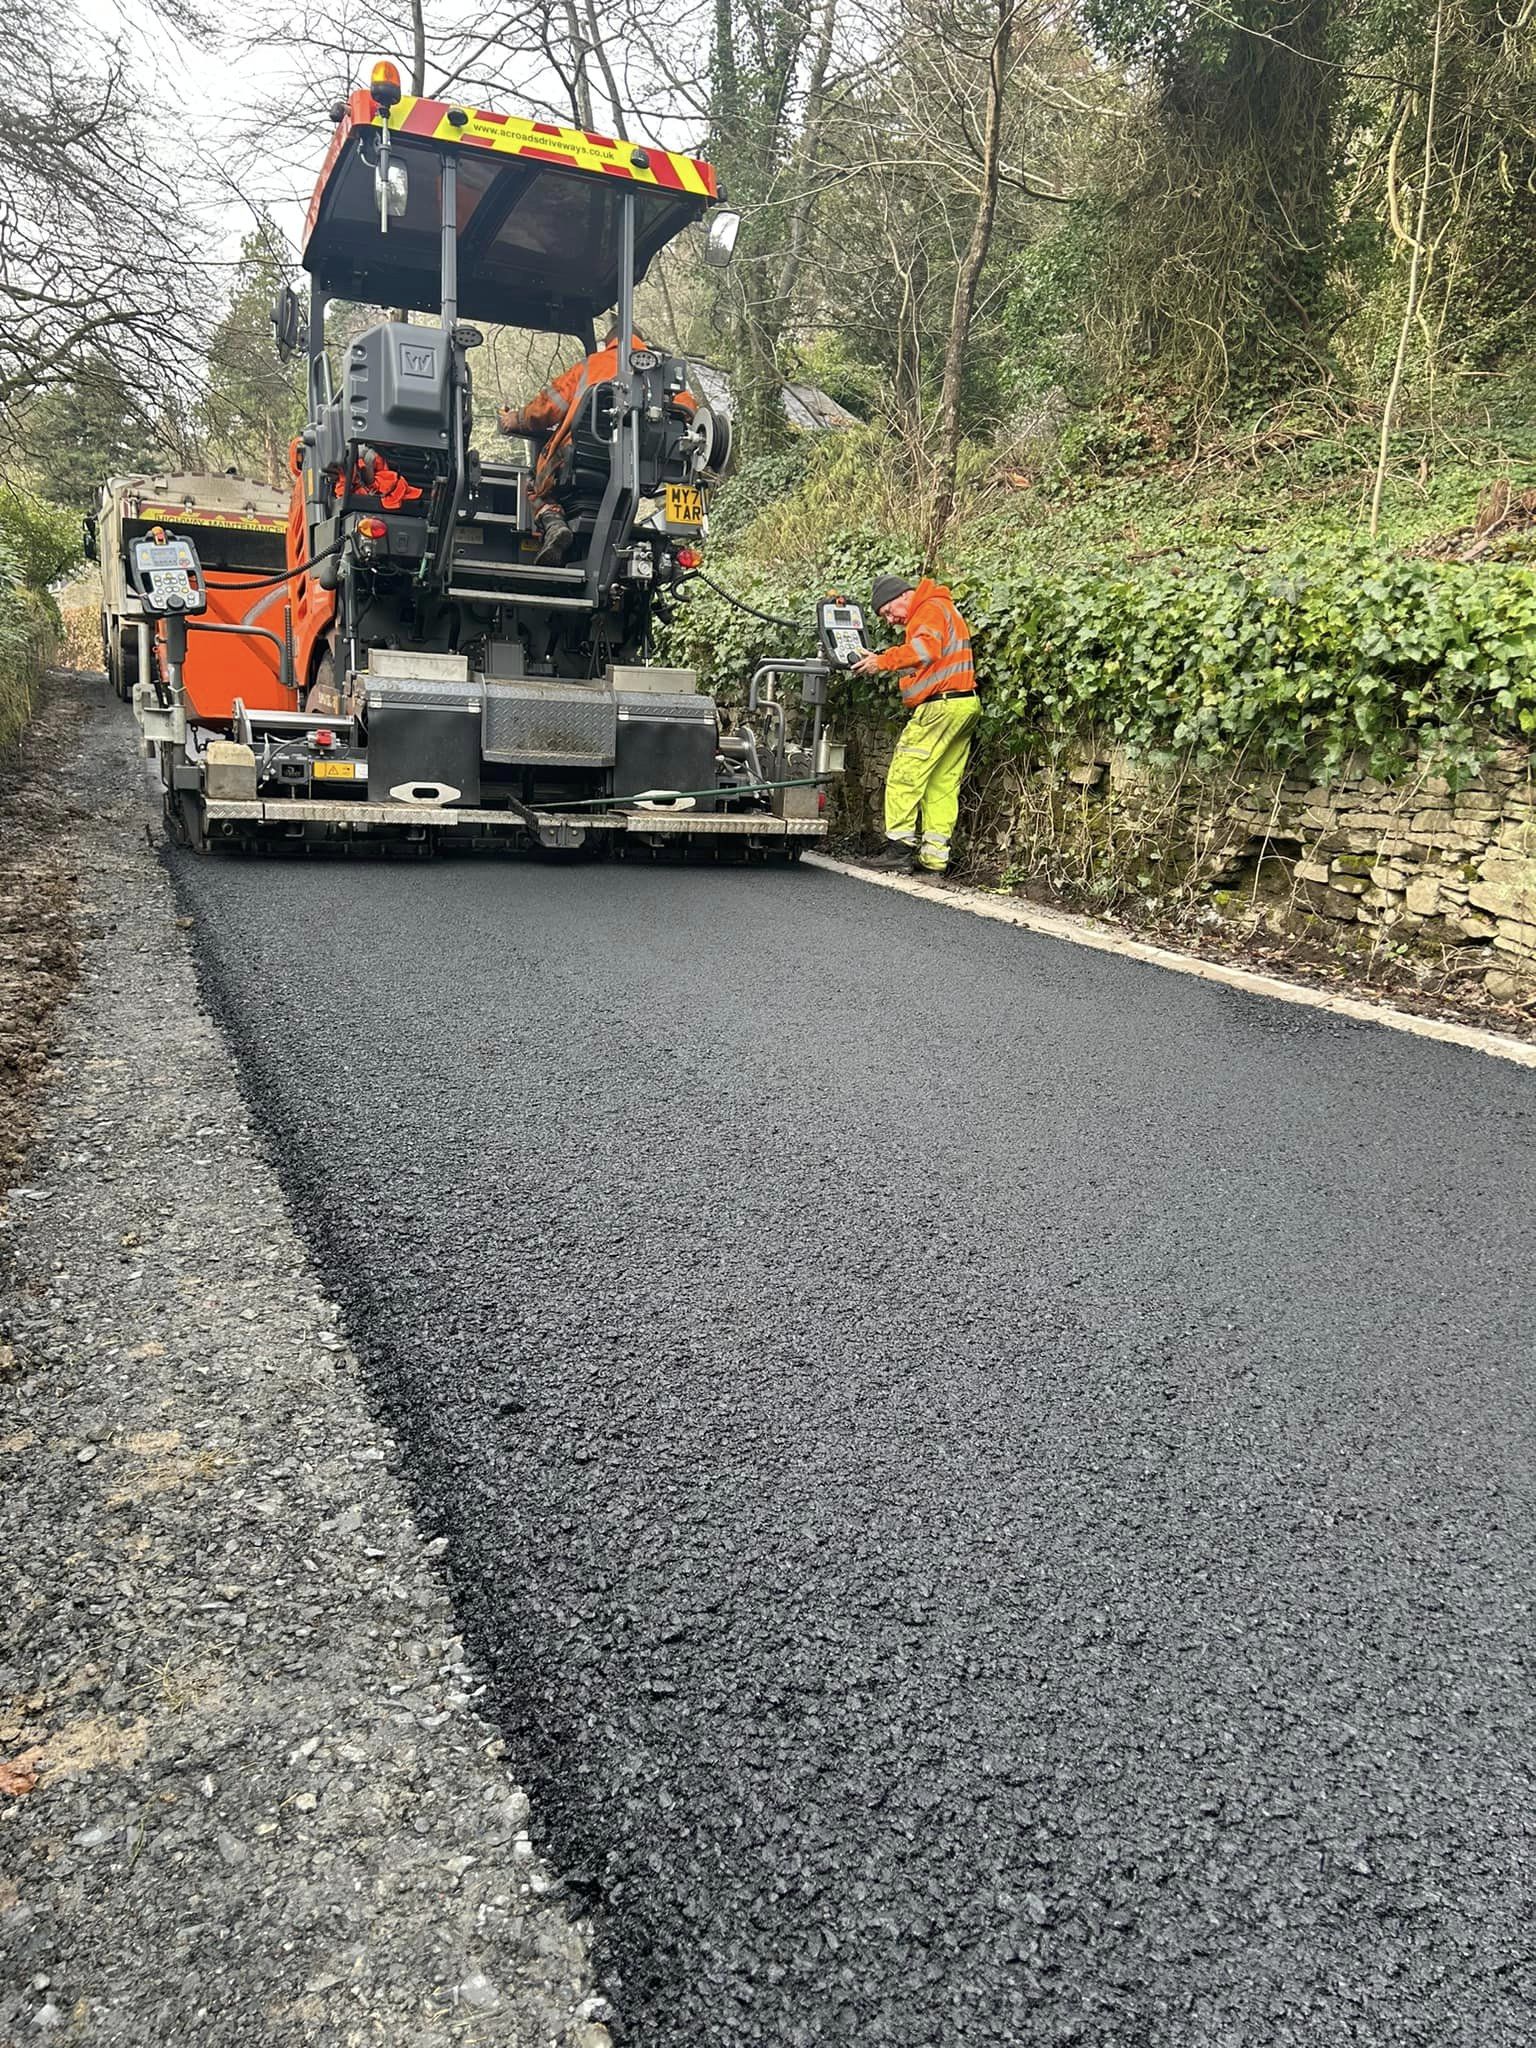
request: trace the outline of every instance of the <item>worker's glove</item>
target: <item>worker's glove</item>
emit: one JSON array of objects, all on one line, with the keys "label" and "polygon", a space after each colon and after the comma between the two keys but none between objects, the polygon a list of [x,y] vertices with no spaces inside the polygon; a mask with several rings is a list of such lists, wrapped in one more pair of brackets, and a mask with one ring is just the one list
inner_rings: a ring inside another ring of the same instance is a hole
[{"label": "worker's glove", "polygon": [[510,406],[503,405],[498,412],[497,418],[500,431],[510,436],[517,431],[516,423],[517,415]]}]

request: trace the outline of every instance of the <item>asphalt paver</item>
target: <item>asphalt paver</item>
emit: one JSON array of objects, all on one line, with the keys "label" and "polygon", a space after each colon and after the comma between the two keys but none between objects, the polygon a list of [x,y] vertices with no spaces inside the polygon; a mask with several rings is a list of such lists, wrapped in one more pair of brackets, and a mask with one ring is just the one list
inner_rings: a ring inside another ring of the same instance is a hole
[{"label": "asphalt paver", "polygon": [[1533,1697],[1530,1660],[1536,1087],[1524,1070],[966,917],[825,873],[604,863],[312,864],[217,858],[176,863],[210,1001],[229,1027],[293,1203],[403,1447],[421,1519],[446,1539],[462,1620],[566,1886],[595,1912],[626,2040],[649,2048],[1074,2042],[1117,2048],[1532,2044]]}]

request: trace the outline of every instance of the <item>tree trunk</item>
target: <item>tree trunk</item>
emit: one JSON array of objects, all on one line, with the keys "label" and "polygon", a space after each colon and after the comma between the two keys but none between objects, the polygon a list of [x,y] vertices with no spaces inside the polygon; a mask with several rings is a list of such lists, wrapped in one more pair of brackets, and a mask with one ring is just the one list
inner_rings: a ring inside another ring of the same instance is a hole
[{"label": "tree trunk", "polygon": [[935,465],[929,525],[929,551],[936,551],[953,512],[961,435],[961,397],[966,356],[980,279],[989,250],[996,214],[1002,155],[1002,133],[1018,0],[997,0],[998,19],[988,55],[987,92],[977,208],[968,245],[957,277],[945,352],[938,422],[938,451]]},{"label": "tree trunk", "polygon": [[[1438,0],[1435,18],[1419,200],[1414,231],[1405,305],[1388,390],[1384,404],[1378,455],[1371,497],[1369,527],[1371,541],[1377,540],[1393,429],[1413,322],[1418,311],[1421,267],[1425,252],[1428,207],[1434,167],[1434,140],[1445,9],[1443,0]],[[1389,194],[1395,225],[1396,191]],[[1395,178],[1393,161],[1389,157],[1388,180]]]},{"label": "tree trunk", "polygon": [[625,101],[609,58],[597,18],[595,0],[585,0],[585,14],[589,41],[597,60],[610,106],[613,131],[617,137],[628,134],[629,124]]},{"label": "tree trunk", "polygon": [[777,296],[779,308],[788,311],[803,263],[807,233],[815,196],[814,169],[820,141],[827,74],[832,53],[838,0],[824,0],[821,28],[807,88],[801,131],[794,158],[792,185],[796,195],[791,214],[788,241],[778,281]]},{"label": "tree trunk", "polygon": [[739,113],[740,86],[735,51],[734,26],[730,0],[714,0],[715,31],[712,76],[712,126],[716,139],[733,134]]},{"label": "tree trunk", "polygon": [[587,73],[588,46],[578,16],[575,0],[565,0],[565,18],[573,68],[571,89],[574,115],[578,125],[589,133],[593,130],[594,122],[590,86]]},{"label": "tree trunk", "polygon": [[[729,284],[716,288],[717,323],[727,328],[740,415],[756,451],[782,443],[790,434],[781,403],[780,347],[805,258],[812,202],[810,164],[823,116],[839,0],[713,0],[714,44],[710,76],[711,156],[721,171],[727,199],[745,211],[750,227]],[[792,111],[803,58],[810,73],[798,124]]]},{"label": "tree trunk", "polygon": [[425,96],[426,70],[426,34],[424,12],[424,0],[411,0],[412,57],[411,62],[411,94],[417,98]]}]

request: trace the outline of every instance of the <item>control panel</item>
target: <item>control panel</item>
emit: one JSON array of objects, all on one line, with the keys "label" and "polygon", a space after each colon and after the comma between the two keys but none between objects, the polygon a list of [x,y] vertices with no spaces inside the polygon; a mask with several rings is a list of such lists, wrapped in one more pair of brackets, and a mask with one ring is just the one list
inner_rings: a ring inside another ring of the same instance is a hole
[{"label": "control panel", "polygon": [[817,627],[824,657],[834,669],[848,669],[870,650],[866,633],[863,610],[857,603],[835,596],[822,599],[817,605]]},{"label": "control panel", "polygon": [[156,528],[149,535],[134,539],[129,545],[128,566],[131,585],[147,616],[174,618],[202,613],[207,607],[207,591],[194,541]]}]

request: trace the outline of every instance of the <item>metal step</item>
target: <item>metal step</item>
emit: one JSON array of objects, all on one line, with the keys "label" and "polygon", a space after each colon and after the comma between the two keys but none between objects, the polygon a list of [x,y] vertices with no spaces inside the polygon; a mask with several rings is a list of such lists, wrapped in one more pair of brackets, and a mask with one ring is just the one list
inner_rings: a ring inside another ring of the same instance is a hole
[{"label": "metal step", "polygon": [[478,588],[450,585],[446,593],[449,597],[494,604],[527,603],[549,608],[592,610],[594,606],[591,599],[551,594],[545,591],[482,587]]},{"label": "metal step", "polygon": [[463,510],[458,515],[458,522],[464,525],[501,524],[517,527],[521,522],[516,514]]},{"label": "metal step", "polygon": [[318,729],[326,728],[343,733],[350,742],[353,736],[353,720],[348,716],[337,714],[315,714],[299,711],[250,709],[239,699],[235,699],[232,708],[232,720],[238,736],[247,738],[251,732],[269,732],[281,735],[302,736]]},{"label": "metal step", "polygon": [[499,577],[514,577],[540,583],[579,583],[585,580],[585,570],[579,567],[543,566],[521,563],[494,557],[478,560],[457,550],[450,563],[451,573],[463,571],[473,575],[489,575]]}]

